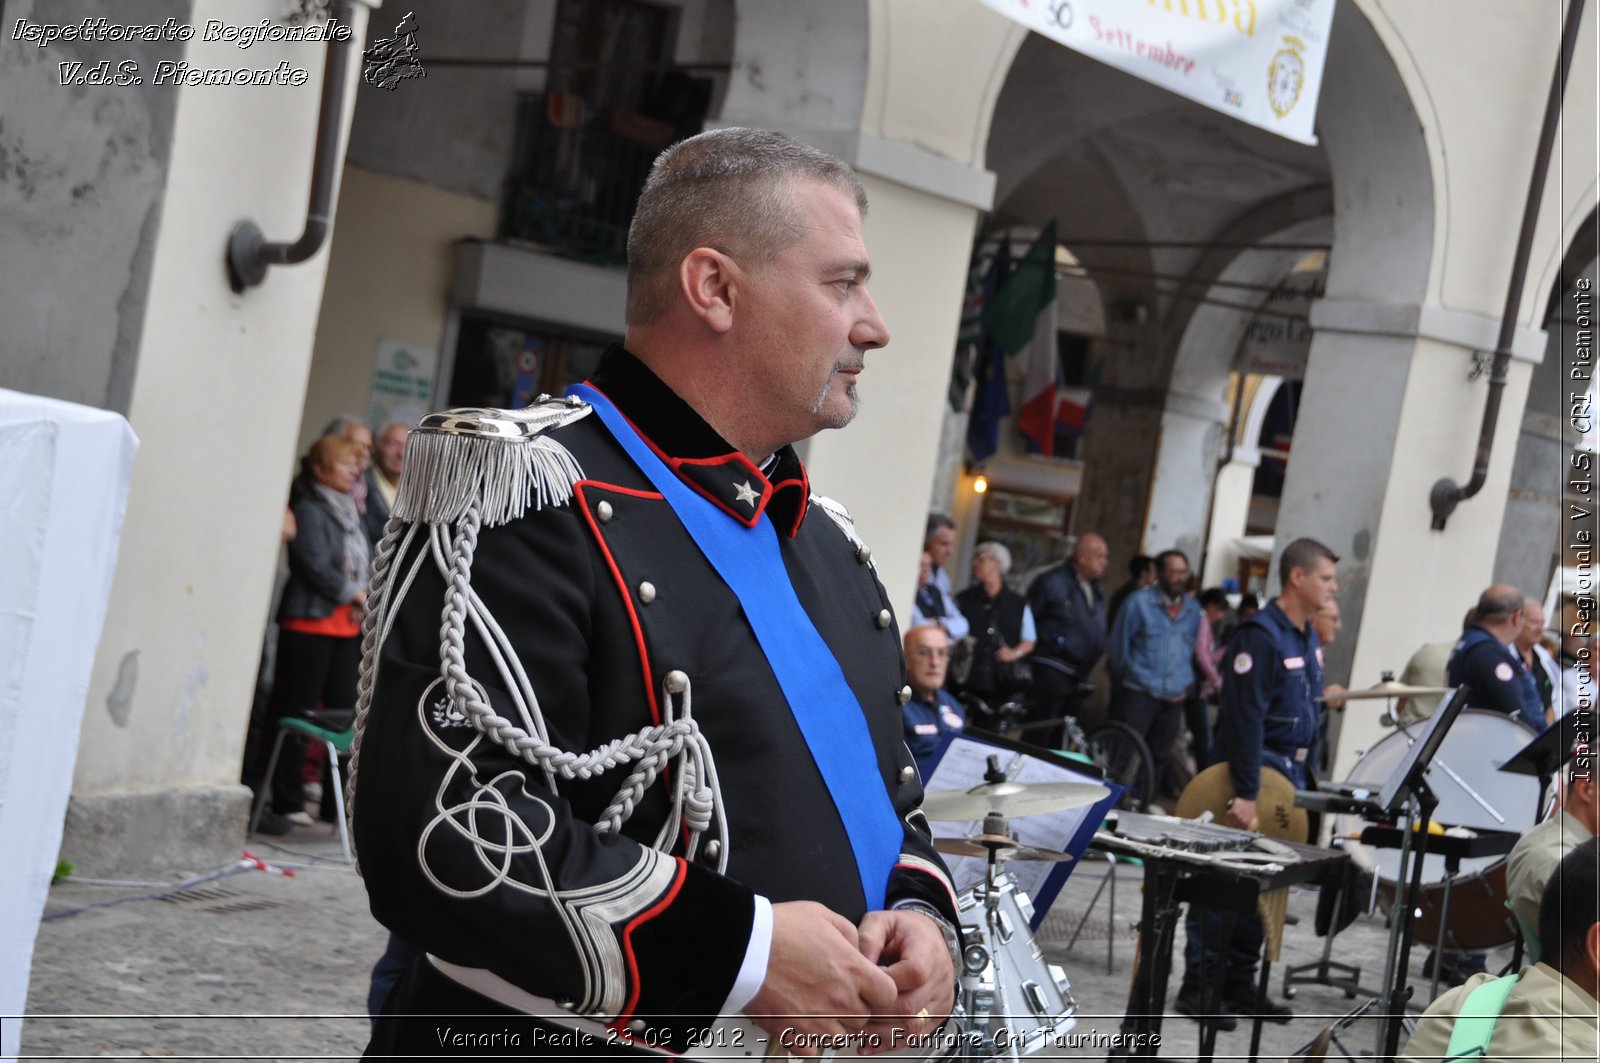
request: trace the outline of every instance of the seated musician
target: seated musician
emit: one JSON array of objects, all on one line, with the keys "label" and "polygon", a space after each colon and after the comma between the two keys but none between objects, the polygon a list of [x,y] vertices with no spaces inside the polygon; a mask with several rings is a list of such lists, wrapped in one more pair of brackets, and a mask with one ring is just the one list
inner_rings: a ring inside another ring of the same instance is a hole
[{"label": "seated musician", "polygon": [[[1241,623],[1223,657],[1223,681],[1213,762],[1227,762],[1235,796],[1228,809],[1231,826],[1254,830],[1262,766],[1272,766],[1299,789],[1309,788],[1313,748],[1317,740],[1320,711],[1316,700],[1323,692],[1322,653],[1312,619],[1337,590],[1336,555],[1319,541],[1303,537],[1290,543],[1279,558],[1280,594],[1268,607]],[[1255,971],[1264,940],[1264,925],[1258,914],[1235,917],[1231,939],[1223,942],[1223,914],[1192,904],[1186,920],[1185,969],[1174,1010],[1199,1019],[1203,1008],[1202,986],[1222,978],[1222,1014],[1216,1018],[1219,1030],[1237,1027],[1236,1015],[1259,1016],[1274,1022],[1288,1022],[1293,1011],[1257,991]]]},{"label": "seated musician", "polygon": [[931,769],[929,758],[948,734],[964,730],[966,723],[965,712],[957,701],[943,688],[949,663],[950,637],[940,625],[930,623],[910,628],[904,638],[906,671],[912,695],[902,708],[905,740],[924,779]]},{"label": "seated musician", "polygon": [[[1544,960],[1502,979],[1482,972],[1430,1004],[1398,1060],[1402,1063],[1423,1063],[1453,1058],[1514,1061],[1553,1059],[1597,1059],[1597,1011],[1600,995],[1600,839],[1591,838],[1563,857],[1540,900],[1539,933],[1546,946]],[[1458,1017],[1466,1014],[1482,1017],[1468,1021]]]},{"label": "seated musician", "polygon": [[1600,790],[1593,772],[1593,755],[1580,747],[1580,752],[1570,768],[1560,807],[1547,820],[1524,835],[1510,852],[1507,863],[1507,887],[1510,905],[1524,933],[1528,962],[1537,963],[1541,957],[1541,942],[1538,932],[1541,899],[1546,884],[1565,855],[1600,832]]}]

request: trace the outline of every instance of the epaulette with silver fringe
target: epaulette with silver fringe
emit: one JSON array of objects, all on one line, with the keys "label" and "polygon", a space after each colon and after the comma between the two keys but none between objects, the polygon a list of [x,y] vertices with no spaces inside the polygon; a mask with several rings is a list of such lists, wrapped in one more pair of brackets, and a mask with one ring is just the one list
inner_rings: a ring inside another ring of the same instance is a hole
[{"label": "epaulette with silver fringe", "polygon": [[578,399],[558,399],[544,394],[531,405],[520,409],[458,408],[425,416],[407,438],[403,474],[390,515],[403,521],[435,525],[456,523],[475,504],[483,526],[496,526],[518,518],[531,508],[565,505],[571,499],[573,487],[584,475],[570,452],[547,434],[553,429],[586,417],[592,409]]}]

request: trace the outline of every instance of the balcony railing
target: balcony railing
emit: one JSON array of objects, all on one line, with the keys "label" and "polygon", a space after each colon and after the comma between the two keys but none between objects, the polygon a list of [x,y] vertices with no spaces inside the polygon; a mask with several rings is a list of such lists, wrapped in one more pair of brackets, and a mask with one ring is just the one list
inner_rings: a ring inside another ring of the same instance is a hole
[{"label": "balcony railing", "polygon": [[653,160],[673,138],[671,126],[632,114],[591,109],[583,100],[568,93],[525,93],[519,97],[516,148],[502,213],[502,238],[537,244],[571,257],[608,265],[624,264],[627,230],[640,191]]}]

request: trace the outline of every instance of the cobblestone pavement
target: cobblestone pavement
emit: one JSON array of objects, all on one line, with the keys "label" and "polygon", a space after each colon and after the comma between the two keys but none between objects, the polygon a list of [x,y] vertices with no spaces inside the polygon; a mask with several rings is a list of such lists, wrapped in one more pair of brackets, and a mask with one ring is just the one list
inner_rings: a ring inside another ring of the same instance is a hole
[{"label": "cobblestone pavement", "polygon": [[[280,839],[253,838],[245,847],[265,860],[297,870],[293,877],[250,870],[226,875],[163,899],[129,900],[161,890],[62,883],[53,889],[39,936],[33,963],[28,1017],[22,1033],[23,1059],[186,1057],[200,1059],[333,1059],[358,1057],[368,1036],[364,1006],[370,968],[382,950],[386,934],[369,915],[362,881],[343,863],[331,827],[320,823]],[[1130,982],[1139,904],[1139,870],[1125,866],[1118,871],[1115,920],[1106,891],[1092,907],[1075,947],[1067,944],[1107,865],[1087,861],[1069,882],[1038,936],[1043,953],[1064,967],[1078,1004],[1080,1047],[1048,1054],[1102,1059],[1106,1052],[1088,1047],[1089,1033],[1113,1034],[1119,1026]],[[1293,1023],[1264,1027],[1261,1059],[1281,1060],[1311,1040],[1322,1027],[1359,1004],[1332,987],[1300,986]],[[1374,988],[1381,978],[1386,931],[1381,917],[1362,917],[1336,939],[1336,958],[1362,965],[1362,985]],[[1286,932],[1283,956],[1273,975],[1273,996],[1281,995],[1281,965],[1316,959],[1323,943],[1311,930],[1316,894],[1296,891],[1289,908],[1301,921]],[[1173,1014],[1163,1022],[1163,1058],[1194,1059],[1197,1051],[1195,1022]],[[1340,1035],[1341,1044],[1355,1058],[1373,1058],[1377,1023],[1364,1019]],[[1244,1058],[1249,1046],[1249,1026],[1219,1036],[1216,1058]],[[1418,972],[1426,949],[1413,948],[1414,986],[1424,1001],[1429,987]],[[1170,1000],[1182,967],[1180,928]],[[1504,951],[1490,956],[1495,969],[1510,956]]]}]

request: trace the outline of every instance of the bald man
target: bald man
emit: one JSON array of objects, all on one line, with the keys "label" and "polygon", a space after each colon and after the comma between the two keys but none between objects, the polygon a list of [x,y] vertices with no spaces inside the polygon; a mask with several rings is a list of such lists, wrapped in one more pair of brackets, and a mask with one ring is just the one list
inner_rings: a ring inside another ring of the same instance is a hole
[{"label": "bald man", "polygon": [[1534,682],[1513,645],[1524,626],[1525,601],[1521,592],[1511,585],[1492,585],[1481,594],[1473,614],[1474,618],[1456,644],[1446,668],[1446,686],[1466,686],[1472,689],[1468,705],[1503,713],[1521,721],[1537,733],[1545,727],[1544,711]]},{"label": "bald man", "polygon": [[[1081,687],[1105,651],[1108,629],[1107,606],[1101,582],[1108,560],[1107,542],[1095,533],[1084,533],[1077,542],[1070,559],[1042,573],[1031,584],[1026,595],[1036,623],[1037,641],[1031,658],[1034,675],[1033,701],[1029,717],[1032,722],[1056,721],[1075,711]],[[1028,740],[1049,746],[1058,741],[1059,727],[1037,732]]]},{"label": "bald man", "polygon": [[943,687],[949,663],[950,639],[944,629],[936,624],[926,624],[909,628],[904,638],[906,672],[912,694],[902,708],[906,743],[916,761],[920,774],[926,777],[932,765],[930,759],[948,734],[963,730],[966,725],[965,711]]}]

